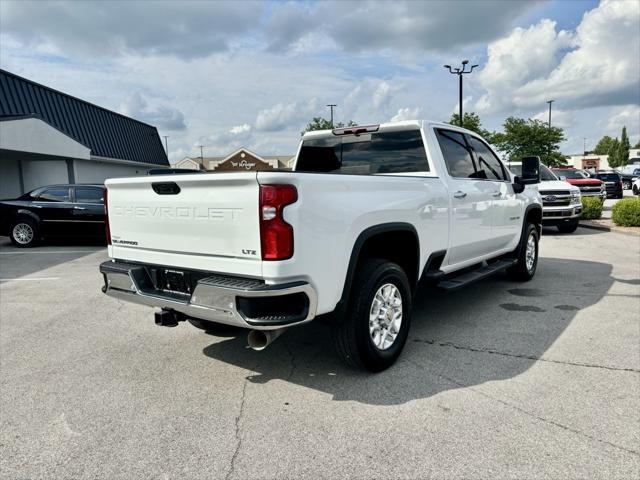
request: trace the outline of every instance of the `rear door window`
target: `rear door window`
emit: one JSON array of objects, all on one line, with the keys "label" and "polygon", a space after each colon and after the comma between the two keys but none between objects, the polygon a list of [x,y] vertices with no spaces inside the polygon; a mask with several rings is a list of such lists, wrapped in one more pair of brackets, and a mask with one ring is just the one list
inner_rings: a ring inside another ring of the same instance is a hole
[{"label": "rear door window", "polygon": [[421,135],[420,130],[406,130],[402,131],[373,133],[369,134],[329,137],[305,140],[302,145],[298,158],[296,170],[304,172],[316,172],[363,175],[382,174],[395,174],[421,172],[429,172],[426,153]]},{"label": "rear door window", "polygon": [[448,130],[438,129],[436,132],[439,144],[449,173],[452,177],[463,178],[476,178],[476,171],[471,151],[463,135],[458,132]]},{"label": "rear door window", "polygon": [[75,187],[75,195],[76,203],[103,204],[103,189],[96,187]]},{"label": "rear door window", "polygon": [[43,190],[38,196],[38,200],[42,201],[61,202],[70,202],[69,187],[51,187]]}]

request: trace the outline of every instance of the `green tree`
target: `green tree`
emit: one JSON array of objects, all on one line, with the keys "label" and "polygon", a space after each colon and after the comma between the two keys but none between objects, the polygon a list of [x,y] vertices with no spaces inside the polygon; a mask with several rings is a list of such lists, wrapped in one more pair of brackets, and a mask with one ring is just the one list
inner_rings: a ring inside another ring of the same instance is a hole
[{"label": "green tree", "polygon": [[629,158],[630,142],[628,137],[627,132],[626,126],[623,126],[621,135],[620,144],[617,154],[617,166],[619,167],[627,165]]},{"label": "green tree", "polygon": [[566,158],[560,151],[559,146],[561,142],[565,140],[563,129],[559,127],[549,127],[547,123],[539,120],[531,119],[526,120],[521,118],[510,117],[505,120],[503,127],[504,131],[492,134],[491,141],[496,148],[504,153],[510,161],[518,161],[527,156],[539,156],[544,164],[551,166],[560,166],[566,164]]},{"label": "green tree", "polygon": [[617,137],[612,141],[610,148],[608,152],[608,160],[609,166],[613,168],[617,167],[618,158],[618,154],[620,147],[620,142]]},{"label": "green tree", "polygon": [[322,117],[314,117],[311,122],[306,125],[305,129],[301,132],[301,136],[302,135],[307,132],[319,130],[325,130],[329,129],[353,126],[357,126],[357,123],[352,120],[350,120],[346,125],[341,122],[335,123],[332,127],[331,121],[326,119]]},{"label": "green tree", "polygon": [[613,146],[614,140],[612,137],[606,135],[600,139],[593,151],[594,154],[599,155],[608,155],[611,148]]},{"label": "green tree", "polygon": [[[488,141],[491,142],[491,133],[483,128],[479,117],[476,113],[472,112],[468,112],[463,114],[463,128],[476,132]],[[460,126],[460,117],[458,113],[453,113],[451,117],[447,123],[453,125]]]},{"label": "green tree", "polygon": [[635,149],[640,149],[640,141],[639,141],[632,147]]}]

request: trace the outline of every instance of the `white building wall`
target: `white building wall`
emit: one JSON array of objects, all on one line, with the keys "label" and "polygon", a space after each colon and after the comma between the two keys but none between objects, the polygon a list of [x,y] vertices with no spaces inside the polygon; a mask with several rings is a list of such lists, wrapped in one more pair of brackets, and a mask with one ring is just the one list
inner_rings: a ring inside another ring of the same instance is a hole
[{"label": "white building wall", "polygon": [[74,165],[75,179],[76,183],[103,183],[108,178],[125,177],[129,177],[141,175],[146,175],[150,167],[103,162],[92,160],[88,161],[78,160],[74,160]]},{"label": "white building wall", "polygon": [[47,155],[88,159],[90,155],[90,149],[83,145],[38,118],[24,118],[15,120],[0,121],[0,148],[9,150],[43,154]]},{"label": "white building wall", "polygon": [[4,199],[15,198],[21,194],[20,188],[19,169],[17,160],[2,159],[0,162],[0,199]]},{"label": "white building wall", "polygon": [[23,177],[25,193],[38,187],[54,184],[65,184],[69,182],[68,175],[67,165],[64,160],[46,161],[40,161],[22,160]]}]

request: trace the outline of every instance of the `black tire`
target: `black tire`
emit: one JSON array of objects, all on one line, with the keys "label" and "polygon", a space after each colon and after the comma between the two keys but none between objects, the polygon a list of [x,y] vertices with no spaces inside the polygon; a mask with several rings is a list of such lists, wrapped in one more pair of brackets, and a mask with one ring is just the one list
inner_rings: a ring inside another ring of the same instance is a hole
[{"label": "black tire", "polygon": [[640,194],[640,193],[637,186],[633,185],[632,189],[632,193],[635,195],[636,195]]},{"label": "black tire", "polygon": [[627,180],[624,180],[623,183],[623,189],[625,190],[629,190],[631,187],[631,182]]},{"label": "black tire", "polygon": [[189,323],[195,327],[203,331],[208,334],[227,337],[228,336],[235,336],[242,329],[239,327],[233,326],[210,321],[202,320],[198,319],[188,318]]},{"label": "black tire", "polygon": [[[539,236],[538,231],[534,224],[529,223],[525,227],[518,251],[517,263],[506,270],[511,279],[522,282],[531,280],[535,274],[537,267],[539,248],[538,250]],[[527,244],[532,236],[535,248],[532,267],[530,269],[527,265]]]},{"label": "black tire", "polygon": [[20,218],[11,224],[9,230],[9,236],[12,242],[16,247],[23,248],[28,248],[37,245],[40,239],[40,232],[37,223],[33,220],[26,218]]},{"label": "black tire", "polygon": [[624,193],[621,193],[615,197],[618,199],[622,199],[624,195],[622,194]]},{"label": "black tire", "polygon": [[559,225],[557,227],[560,233],[572,233],[576,231],[579,225],[579,222],[575,222]]},{"label": "black tire", "polygon": [[[351,291],[348,308],[344,318],[337,319],[334,329],[334,339],[337,351],[344,361],[352,367],[377,372],[381,371],[391,366],[399,356],[406,342],[410,326],[412,305],[412,294],[406,274],[400,266],[392,262],[381,259],[366,259],[358,271]],[[400,328],[394,341],[383,350],[375,345],[369,330],[369,315],[378,290],[387,284],[393,285],[399,293],[402,307]]]}]

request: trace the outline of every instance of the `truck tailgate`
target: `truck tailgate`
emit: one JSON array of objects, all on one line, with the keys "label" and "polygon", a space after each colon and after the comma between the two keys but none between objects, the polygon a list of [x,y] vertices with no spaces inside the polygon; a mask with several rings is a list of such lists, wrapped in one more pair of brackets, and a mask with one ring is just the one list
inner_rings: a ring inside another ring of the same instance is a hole
[{"label": "truck tailgate", "polygon": [[110,255],[114,258],[150,263],[257,276],[261,275],[260,233],[258,212],[259,206],[259,187],[255,173],[191,174],[113,179],[107,180],[108,198],[108,214],[112,243]]}]

